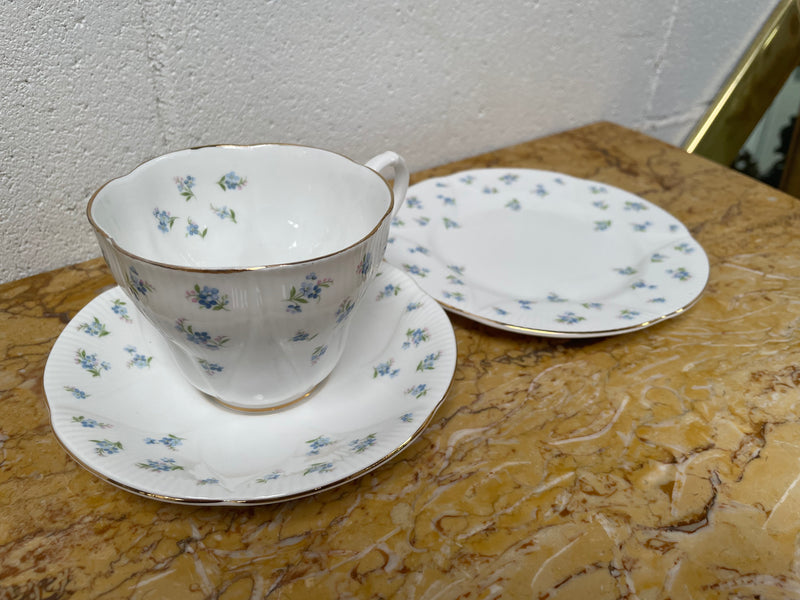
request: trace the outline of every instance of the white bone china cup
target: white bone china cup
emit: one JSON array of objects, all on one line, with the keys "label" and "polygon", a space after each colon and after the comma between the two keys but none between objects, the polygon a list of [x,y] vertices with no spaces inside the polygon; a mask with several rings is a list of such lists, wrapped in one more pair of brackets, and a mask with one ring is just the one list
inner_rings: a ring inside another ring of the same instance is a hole
[{"label": "white bone china cup", "polygon": [[[211,146],[173,152],[146,162],[128,174],[106,183],[91,198],[86,209],[104,257],[116,280],[142,314],[167,341],[178,372],[202,392],[231,409],[260,412],[283,407],[308,396],[333,371],[345,347],[351,318],[384,256],[391,219],[404,200],[409,176],[403,159],[392,151],[380,154],[363,165],[330,151],[298,145],[263,144],[251,146]],[[380,173],[393,170],[392,185]]]}]

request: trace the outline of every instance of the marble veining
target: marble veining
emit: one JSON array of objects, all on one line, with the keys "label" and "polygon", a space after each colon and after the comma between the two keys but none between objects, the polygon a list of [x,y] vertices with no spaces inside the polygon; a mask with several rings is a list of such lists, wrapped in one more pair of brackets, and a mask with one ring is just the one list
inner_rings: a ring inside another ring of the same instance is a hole
[{"label": "marble veining", "polygon": [[40,381],[48,352],[70,317],[113,282],[103,262],[96,260],[0,286],[0,598],[398,598],[405,599],[496,598],[786,599],[800,597],[800,259],[800,206],[797,200],[722,167],[616,125],[599,123],[416,174],[415,181],[470,168],[497,166],[549,169],[604,182],[636,193],[680,218],[709,255],[712,276],[700,301],[686,313],[648,329],[616,337],[569,341],[519,336],[452,316],[459,351],[455,379],[447,398],[424,433],[393,461],[353,482],[315,496],[274,505],[239,508],[206,508],[163,504],[118,490],[75,464],[59,446],[51,430]]}]

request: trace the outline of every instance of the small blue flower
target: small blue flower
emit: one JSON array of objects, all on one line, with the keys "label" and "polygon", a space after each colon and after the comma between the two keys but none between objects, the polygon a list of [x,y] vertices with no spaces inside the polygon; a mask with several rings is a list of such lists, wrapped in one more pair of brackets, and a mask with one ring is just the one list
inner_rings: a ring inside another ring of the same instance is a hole
[{"label": "small blue flower", "polygon": [[90,373],[94,377],[100,377],[102,372],[110,370],[111,366],[108,362],[99,360],[96,353],[89,354],[83,349],[76,350],[75,363],[81,366],[81,368]]},{"label": "small blue flower", "polygon": [[207,375],[212,376],[223,371],[224,367],[216,363],[212,363],[205,359],[198,359],[198,363],[203,369]]},{"label": "small blue flower", "polygon": [[186,298],[190,301],[198,304],[204,308],[214,310],[229,310],[225,307],[230,303],[227,294],[221,294],[218,288],[206,286],[201,287],[196,283],[194,288],[186,291]]},{"label": "small blue flower", "polygon": [[634,310],[628,309],[623,309],[618,316],[618,318],[627,320],[631,320],[640,314],[639,312]]},{"label": "small blue flower", "polygon": [[594,230],[597,231],[604,231],[610,228],[612,224],[612,220],[604,220],[600,221],[595,221],[594,224],[595,225]]},{"label": "small blue flower", "polygon": [[447,265],[447,268],[457,275],[459,276],[463,276],[465,267],[461,266],[451,265]]},{"label": "small blue flower", "polygon": [[317,334],[312,335],[304,330],[298,330],[292,338],[290,338],[290,341],[296,342],[309,341],[317,337]]},{"label": "small blue flower", "polygon": [[369,252],[365,253],[360,262],[357,266],[357,272],[363,277],[361,278],[366,278],[372,266],[372,254]]},{"label": "small blue flower", "polygon": [[508,185],[509,185],[515,182],[519,179],[519,176],[515,174],[506,174],[499,177],[499,180]]},{"label": "small blue flower", "polygon": [[349,445],[353,451],[357,453],[361,453],[365,451],[376,443],[377,439],[376,434],[372,433],[364,438],[357,439],[350,441]]},{"label": "small blue flower", "polygon": [[222,176],[217,182],[217,183],[223,191],[232,190],[239,190],[246,185],[247,181],[246,179],[239,176],[233,171],[232,171]]},{"label": "small blue flower", "polygon": [[427,394],[428,389],[426,384],[419,384],[405,390],[405,394],[413,396],[418,399]]},{"label": "small blue flower", "polygon": [[173,451],[179,446],[183,444],[184,438],[181,438],[172,434],[167,435],[158,439],[148,437],[144,439],[145,443],[149,445],[162,445]]},{"label": "small blue flower", "polygon": [[355,305],[354,301],[350,298],[346,298],[342,302],[337,309],[336,316],[336,323],[338,324],[342,322],[349,317]]},{"label": "small blue flower", "polygon": [[217,207],[211,205],[211,210],[222,220],[229,220],[234,223],[237,223],[235,211],[233,209],[229,209],[227,206]]},{"label": "small blue flower", "polygon": [[157,228],[164,233],[168,233],[172,228],[177,217],[172,217],[169,212],[156,208],[153,210],[153,214],[156,219],[158,223]]},{"label": "small blue flower", "polygon": [[125,302],[119,299],[114,299],[112,305],[111,309],[113,313],[117,314],[121,320],[128,322],[132,321],[131,317],[129,316],[127,307]]},{"label": "small blue flower", "polygon": [[83,323],[78,326],[78,330],[81,330],[88,335],[96,337],[103,337],[110,334],[103,323],[101,323],[97,317],[94,317],[91,323]]},{"label": "small blue flower", "polygon": [[320,453],[321,449],[334,443],[330,438],[326,436],[321,435],[316,438],[306,441],[310,448],[307,454],[310,455],[317,455]]},{"label": "small blue flower", "polygon": [[201,231],[199,225],[190,219],[188,219],[188,223],[186,227],[186,237],[194,236],[198,236],[201,238],[205,238],[208,230],[206,228]]},{"label": "small blue flower", "polygon": [[459,302],[462,302],[466,300],[466,296],[461,292],[452,292],[447,290],[443,290],[442,293],[443,297],[449,299],[453,299]]},{"label": "small blue flower", "polygon": [[123,450],[123,446],[121,442],[113,442],[106,439],[102,440],[89,440],[95,443],[95,452],[100,456],[104,456],[116,454]]},{"label": "small blue flower", "polygon": [[430,338],[430,331],[426,328],[417,328],[413,329],[407,329],[406,336],[407,340],[401,345],[405,349],[409,348],[412,344],[416,347],[423,342],[427,342]]},{"label": "small blue flower", "polygon": [[667,270],[667,273],[671,275],[672,277],[681,281],[686,281],[691,278],[691,275],[685,268],[681,267],[680,268]]},{"label": "small blue flower", "polygon": [[167,458],[163,458],[159,460],[148,459],[143,463],[137,463],[136,466],[148,470],[159,472],[165,472],[179,470],[183,470],[182,466],[177,465],[175,459]]},{"label": "small blue flower", "polygon": [[432,353],[427,355],[424,359],[420,361],[415,371],[435,370],[435,362],[439,359],[441,352],[436,353]]},{"label": "small blue flower", "polygon": [[86,399],[90,395],[78,388],[73,386],[65,386],[64,389],[69,392],[77,399]]},{"label": "small blue flower", "polygon": [[443,217],[443,222],[446,229],[449,229],[460,228],[460,226],[458,222],[447,217]]},{"label": "small blue flower", "polygon": [[531,310],[531,307],[533,303],[533,301],[527,300],[518,300],[519,308],[523,310]]},{"label": "small blue flower", "polygon": [[99,428],[104,429],[111,428],[112,425],[104,423],[100,423],[93,419],[82,416],[73,416],[72,419],[73,422],[78,423],[85,428]]},{"label": "small blue flower", "polygon": [[326,345],[316,347],[312,353],[311,358],[311,363],[316,364],[326,352],[329,347]]},{"label": "small blue flower", "polygon": [[581,321],[585,320],[585,318],[570,311],[563,313],[557,317],[556,321],[560,323],[567,324],[575,324]]},{"label": "small blue flower", "polygon": [[417,265],[403,264],[403,268],[407,273],[421,277],[426,277],[431,270],[425,267],[421,267]]},{"label": "small blue flower", "polygon": [[313,473],[323,473],[333,471],[334,467],[333,463],[329,462],[325,462],[321,463],[314,463],[308,467],[304,470],[303,475],[307,475]]},{"label": "small blue flower", "polygon": [[399,374],[400,370],[398,369],[393,369],[394,359],[389,359],[389,360],[379,364],[373,368],[373,378],[382,377],[387,375],[391,378],[393,378]]},{"label": "small blue flower", "polygon": [[413,196],[406,199],[406,204],[409,208],[416,209],[422,209],[423,206],[420,200],[417,197]]}]

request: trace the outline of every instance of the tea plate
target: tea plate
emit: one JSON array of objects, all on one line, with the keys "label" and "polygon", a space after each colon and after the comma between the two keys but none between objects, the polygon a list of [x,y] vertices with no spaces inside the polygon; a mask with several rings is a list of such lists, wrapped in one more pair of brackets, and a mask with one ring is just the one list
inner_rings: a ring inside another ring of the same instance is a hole
[{"label": "tea plate", "polygon": [[631,332],[681,314],[696,302],[709,280],[709,263],[705,252],[683,224],[667,212],[644,199],[609,185],[548,171],[494,168],[464,171],[449,176],[425,180],[409,188],[407,200],[392,222],[386,260],[412,276],[422,288],[450,311],[494,327],[531,335],[565,338],[595,337]]},{"label": "tea plate", "polygon": [[82,309],[58,337],[46,364],[44,384],[54,434],[76,462],[108,482],[133,493],[168,502],[208,505],[263,504],[305,496],[351,481],[393,458],[423,431],[447,393],[455,370],[456,352],[454,332],[445,311],[407,275],[387,263],[371,284],[352,322],[351,336],[340,364],[311,397],[284,410],[263,414],[244,414],[230,411],[209,399],[177,375],[166,345],[118,286],[103,293]]}]

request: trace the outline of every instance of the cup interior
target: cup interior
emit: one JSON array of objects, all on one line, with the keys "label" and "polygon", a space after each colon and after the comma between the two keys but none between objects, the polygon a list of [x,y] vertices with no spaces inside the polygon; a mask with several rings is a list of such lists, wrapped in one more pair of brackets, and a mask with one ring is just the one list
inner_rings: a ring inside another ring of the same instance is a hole
[{"label": "cup interior", "polygon": [[374,171],[343,156],[315,148],[277,144],[254,146],[217,146],[185,150],[165,155],[143,164],[127,175],[111,181],[98,190],[89,202],[88,217],[99,234],[107,237],[123,252],[154,262],[195,269],[241,269],[300,262],[336,253],[368,237],[391,213],[393,202],[391,189],[385,180]]}]

